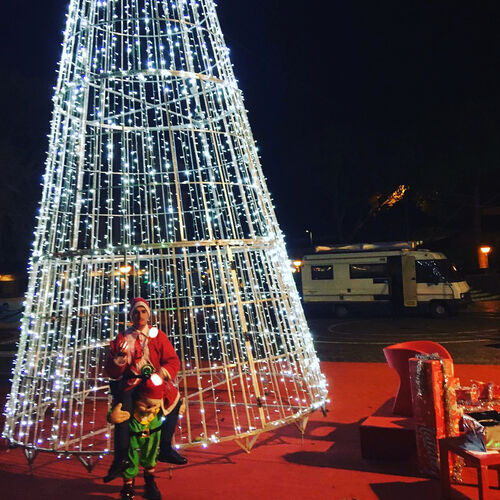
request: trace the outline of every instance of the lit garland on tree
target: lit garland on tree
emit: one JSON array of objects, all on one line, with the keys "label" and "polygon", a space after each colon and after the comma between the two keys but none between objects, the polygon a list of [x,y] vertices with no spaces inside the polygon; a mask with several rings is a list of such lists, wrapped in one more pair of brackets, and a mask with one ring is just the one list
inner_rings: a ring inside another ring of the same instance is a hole
[{"label": "lit garland on tree", "polygon": [[108,386],[102,370],[108,341],[124,328],[128,300],[133,296],[144,296],[157,314],[154,322],[167,333],[183,362],[178,383],[188,405],[175,439],[180,447],[234,439],[247,450],[259,433],[290,422],[304,422],[310,412],[325,404],[326,386],[302,310],[246,114],[212,0],[70,0],[56,90],[43,193],[29,268],[30,276],[10,397],[7,403],[4,436],[24,448],[30,461],[38,449],[87,458],[109,452],[111,431],[105,420]]}]

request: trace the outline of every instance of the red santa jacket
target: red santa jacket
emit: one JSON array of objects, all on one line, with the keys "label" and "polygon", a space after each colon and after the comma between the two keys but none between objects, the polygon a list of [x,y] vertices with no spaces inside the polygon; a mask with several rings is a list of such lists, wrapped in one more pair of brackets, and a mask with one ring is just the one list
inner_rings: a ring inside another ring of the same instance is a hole
[{"label": "red santa jacket", "polygon": [[[178,402],[179,398],[179,393],[177,388],[173,382],[180,368],[180,361],[172,345],[163,331],[159,330],[157,336],[153,338],[148,337],[146,341],[149,352],[149,360],[155,371],[164,378],[163,388],[166,409],[170,408]],[[131,362],[121,366],[117,365],[114,361],[115,356],[120,352],[125,341],[125,336],[134,330],[130,329],[126,331],[118,334],[116,338],[110,343],[110,349],[105,362],[105,372],[110,378],[117,379],[125,375],[126,382],[125,391],[131,390],[141,382],[141,379],[134,377],[128,378],[128,375],[137,375],[141,371],[137,369],[136,364],[140,362],[142,355],[141,343],[139,337],[135,341]]]}]

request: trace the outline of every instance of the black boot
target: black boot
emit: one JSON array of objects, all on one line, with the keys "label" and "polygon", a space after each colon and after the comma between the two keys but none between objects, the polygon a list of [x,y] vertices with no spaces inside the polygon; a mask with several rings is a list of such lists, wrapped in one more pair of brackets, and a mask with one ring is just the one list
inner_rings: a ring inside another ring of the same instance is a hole
[{"label": "black boot", "polygon": [[160,491],[156,484],[155,480],[154,475],[150,474],[144,475],[145,484],[144,497],[149,500],[161,500],[162,496]]},{"label": "black boot", "polygon": [[172,448],[172,440],[177,424],[180,408],[182,404],[182,400],[179,400],[175,408],[166,417],[162,425],[160,440],[160,451],[157,458],[158,461],[178,465],[184,465],[189,461]]},{"label": "black boot", "polygon": [[113,480],[119,476],[128,468],[132,465],[128,457],[128,452],[127,454],[117,453],[115,456],[106,476],[103,479],[104,482],[107,483]]},{"label": "black boot", "polygon": [[133,487],[133,482],[132,484],[128,483],[124,483],[122,490],[120,492],[121,496],[121,500],[130,500],[134,498],[135,496],[135,491]]},{"label": "black boot", "polygon": [[187,464],[188,460],[172,448],[166,449],[161,449],[156,459],[160,462],[169,463],[177,465],[183,465]]}]

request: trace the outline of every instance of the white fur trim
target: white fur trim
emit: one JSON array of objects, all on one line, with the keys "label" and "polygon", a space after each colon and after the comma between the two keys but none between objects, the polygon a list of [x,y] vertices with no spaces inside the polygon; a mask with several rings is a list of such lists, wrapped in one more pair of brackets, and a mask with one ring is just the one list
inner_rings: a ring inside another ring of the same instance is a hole
[{"label": "white fur trim", "polygon": [[151,316],[151,309],[148,303],[144,300],[140,300],[140,301],[135,302],[133,306],[131,308],[129,312],[129,316],[131,319],[133,311],[139,306],[143,306],[147,311],[150,318]]},{"label": "white fur trim", "polygon": [[176,397],[174,401],[168,408],[165,408],[164,404],[165,400],[162,401],[162,406],[163,414],[166,415],[167,415],[172,412],[173,408],[174,409],[178,402],[180,398],[180,393],[178,392]]},{"label": "white fur trim", "polygon": [[164,367],[160,367],[160,370],[159,370],[165,380],[170,380],[172,379],[171,375],[168,370]]}]

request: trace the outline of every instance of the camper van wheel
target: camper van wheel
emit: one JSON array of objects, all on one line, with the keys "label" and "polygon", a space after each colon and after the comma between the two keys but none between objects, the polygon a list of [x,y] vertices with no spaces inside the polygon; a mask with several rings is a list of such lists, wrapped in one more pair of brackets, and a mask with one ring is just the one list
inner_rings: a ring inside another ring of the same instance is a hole
[{"label": "camper van wheel", "polygon": [[446,317],[447,313],[447,309],[444,303],[439,301],[432,301],[430,304],[430,311],[432,316],[436,318]]},{"label": "camper van wheel", "polygon": [[334,308],[334,312],[336,317],[339,318],[344,318],[348,316],[349,312],[346,306],[342,305],[336,305]]}]

